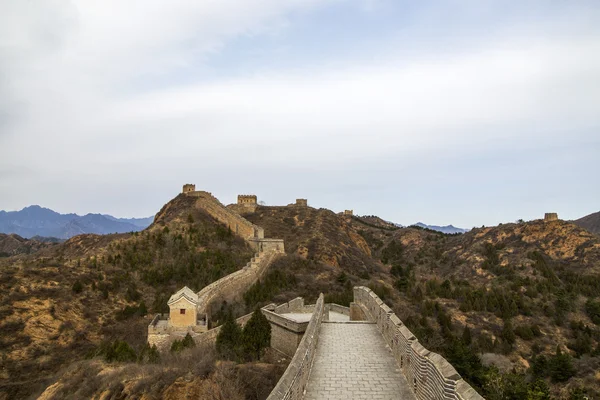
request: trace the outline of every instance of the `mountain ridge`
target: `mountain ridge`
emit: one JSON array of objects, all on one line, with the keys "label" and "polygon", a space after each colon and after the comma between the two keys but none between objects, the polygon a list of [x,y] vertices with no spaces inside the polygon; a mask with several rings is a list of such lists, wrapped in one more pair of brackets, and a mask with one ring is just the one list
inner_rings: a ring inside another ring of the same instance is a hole
[{"label": "mountain ridge", "polygon": [[32,238],[36,236],[47,237],[54,237],[60,239],[68,239],[76,235],[90,233],[101,234],[130,232],[143,230],[152,223],[153,217],[143,218],[119,218],[104,214],[89,213],[82,216],[74,213],[62,214],[50,209],[36,205],[32,205],[17,211],[8,211],[0,210],[0,233],[11,234],[16,234],[24,238]]},{"label": "mountain ridge", "polygon": [[600,211],[593,213],[573,221],[574,224],[579,226],[595,234],[600,235]]},{"label": "mountain ridge", "polygon": [[469,231],[469,229],[465,229],[456,227],[450,224],[445,226],[430,225],[420,222],[418,222],[412,225],[432,230],[448,234],[465,233]]}]

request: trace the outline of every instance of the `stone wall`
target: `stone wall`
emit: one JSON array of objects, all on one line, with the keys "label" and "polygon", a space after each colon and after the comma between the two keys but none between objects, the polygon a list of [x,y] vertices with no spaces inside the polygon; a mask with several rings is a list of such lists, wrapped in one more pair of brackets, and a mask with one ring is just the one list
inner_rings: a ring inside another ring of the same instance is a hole
[{"label": "stone wall", "polygon": [[544,220],[547,221],[553,221],[558,220],[558,217],[557,213],[545,213]]},{"label": "stone wall", "polygon": [[252,238],[247,241],[255,251],[260,252],[269,251],[273,250],[281,253],[285,252],[284,240],[282,239],[260,238],[262,239],[256,238]]},{"label": "stone wall", "polygon": [[288,302],[275,307],[273,311],[274,313],[279,314],[297,312],[304,312],[304,300],[301,296],[293,299]]},{"label": "stone wall", "polygon": [[183,191],[181,192],[185,193],[194,192],[195,190],[195,184],[184,184],[183,187]]},{"label": "stone wall", "polygon": [[416,338],[388,306],[379,299],[368,287],[354,287],[354,303],[358,304],[365,313],[368,320],[376,322],[379,329],[407,380],[418,400],[441,399],[470,400],[484,400],[470,385],[465,382],[448,361],[438,354],[431,352],[423,347]]},{"label": "stone wall", "polygon": [[310,372],[316,351],[319,332],[324,313],[324,297],[321,293],[314,308],[313,315],[309,323],[305,333],[293,358],[283,375],[267,399],[268,400],[299,400],[303,398],[305,388],[308,381]]},{"label": "stone wall", "polygon": [[[222,325],[217,327],[209,330],[199,335],[194,337],[196,344],[215,344],[217,336],[221,329]],[[243,327],[248,321],[252,317],[252,312],[236,319],[236,321],[239,325]]]},{"label": "stone wall", "polygon": [[229,227],[233,233],[245,239],[256,238],[264,239],[264,229],[253,224],[232,210],[226,207],[216,198],[210,193],[202,191],[195,191],[193,192],[187,192],[186,195],[198,198],[196,202],[196,207],[204,210],[215,219]]},{"label": "stone wall", "polygon": [[307,199],[296,199],[296,201],[295,205],[297,206],[306,207],[308,206],[307,201]]},{"label": "stone wall", "polygon": [[273,251],[256,254],[248,264],[241,269],[218,280],[203,288],[198,294],[198,313],[208,315],[210,310],[210,305],[216,301],[226,301],[230,302],[240,298],[248,288],[264,275],[269,266],[281,253]]},{"label": "stone wall", "polygon": [[269,322],[271,326],[271,347],[276,350],[290,357],[294,356],[300,344],[304,334],[308,328],[309,322],[310,321],[302,322],[295,321],[277,313],[263,308],[262,311]]},{"label": "stone wall", "polygon": [[200,324],[183,328],[170,326],[166,322],[169,314],[157,314],[149,325],[148,328],[148,336],[147,341],[150,346],[155,345],[160,349],[164,349],[165,346],[169,345],[174,340],[183,338],[188,332],[193,337],[197,337],[197,335],[207,332],[207,326]]},{"label": "stone wall", "polygon": [[257,204],[257,196],[255,195],[238,195],[237,198],[237,204]]}]

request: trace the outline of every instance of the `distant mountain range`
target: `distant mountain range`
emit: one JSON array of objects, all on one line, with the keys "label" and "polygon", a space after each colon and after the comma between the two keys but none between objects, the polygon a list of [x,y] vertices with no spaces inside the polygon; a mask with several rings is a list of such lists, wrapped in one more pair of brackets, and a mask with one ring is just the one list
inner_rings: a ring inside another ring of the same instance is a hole
[{"label": "distant mountain range", "polygon": [[152,223],[154,217],[142,218],[116,218],[110,215],[96,214],[88,214],[81,216],[74,214],[61,214],[49,209],[34,204],[19,211],[0,211],[0,233],[16,234],[26,238],[31,238],[35,236],[50,237],[65,239],[81,234],[90,233],[100,234],[119,233],[143,230]]},{"label": "distant mountain range", "polygon": [[441,232],[448,234],[463,233],[465,233],[469,231],[469,229],[466,229],[455,227],[452,225],[443,226],[429,225],[420,222],[417,223],[413,226],[418,226],[422,228],[425,228]]},{"label": "distant mountain range", "polygon": [[579,219],[572,221],[575,224],[591,232],[596,234],[600,234],[600,210],[599,212],[593,213]]}]

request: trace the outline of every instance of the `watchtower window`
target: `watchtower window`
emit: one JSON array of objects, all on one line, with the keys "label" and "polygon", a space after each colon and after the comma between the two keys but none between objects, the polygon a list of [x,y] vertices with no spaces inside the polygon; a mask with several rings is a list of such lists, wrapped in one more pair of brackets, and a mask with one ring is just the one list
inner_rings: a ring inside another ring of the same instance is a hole
[{"label": "watchtower window", "polygon": [[180,314],[185,314],[186,313],[186,309],[180,309]]}]

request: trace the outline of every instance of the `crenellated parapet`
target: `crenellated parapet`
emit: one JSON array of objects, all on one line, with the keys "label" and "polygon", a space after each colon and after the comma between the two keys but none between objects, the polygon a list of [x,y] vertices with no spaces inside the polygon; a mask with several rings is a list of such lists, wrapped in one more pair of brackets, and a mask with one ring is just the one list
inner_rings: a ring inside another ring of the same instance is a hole
[{"label": "crenellated parapet", "polygon": [[354,287],[354,304],[361,309],[368,320],[376,322],[378,328],[392,352],[411,389],[419,400],[440,399],[473,400],[484,400],[471,386],[466,383],[450,363],[440,355],[428,350],[420,344],[418,340],[387,305],[368,287]]}]

